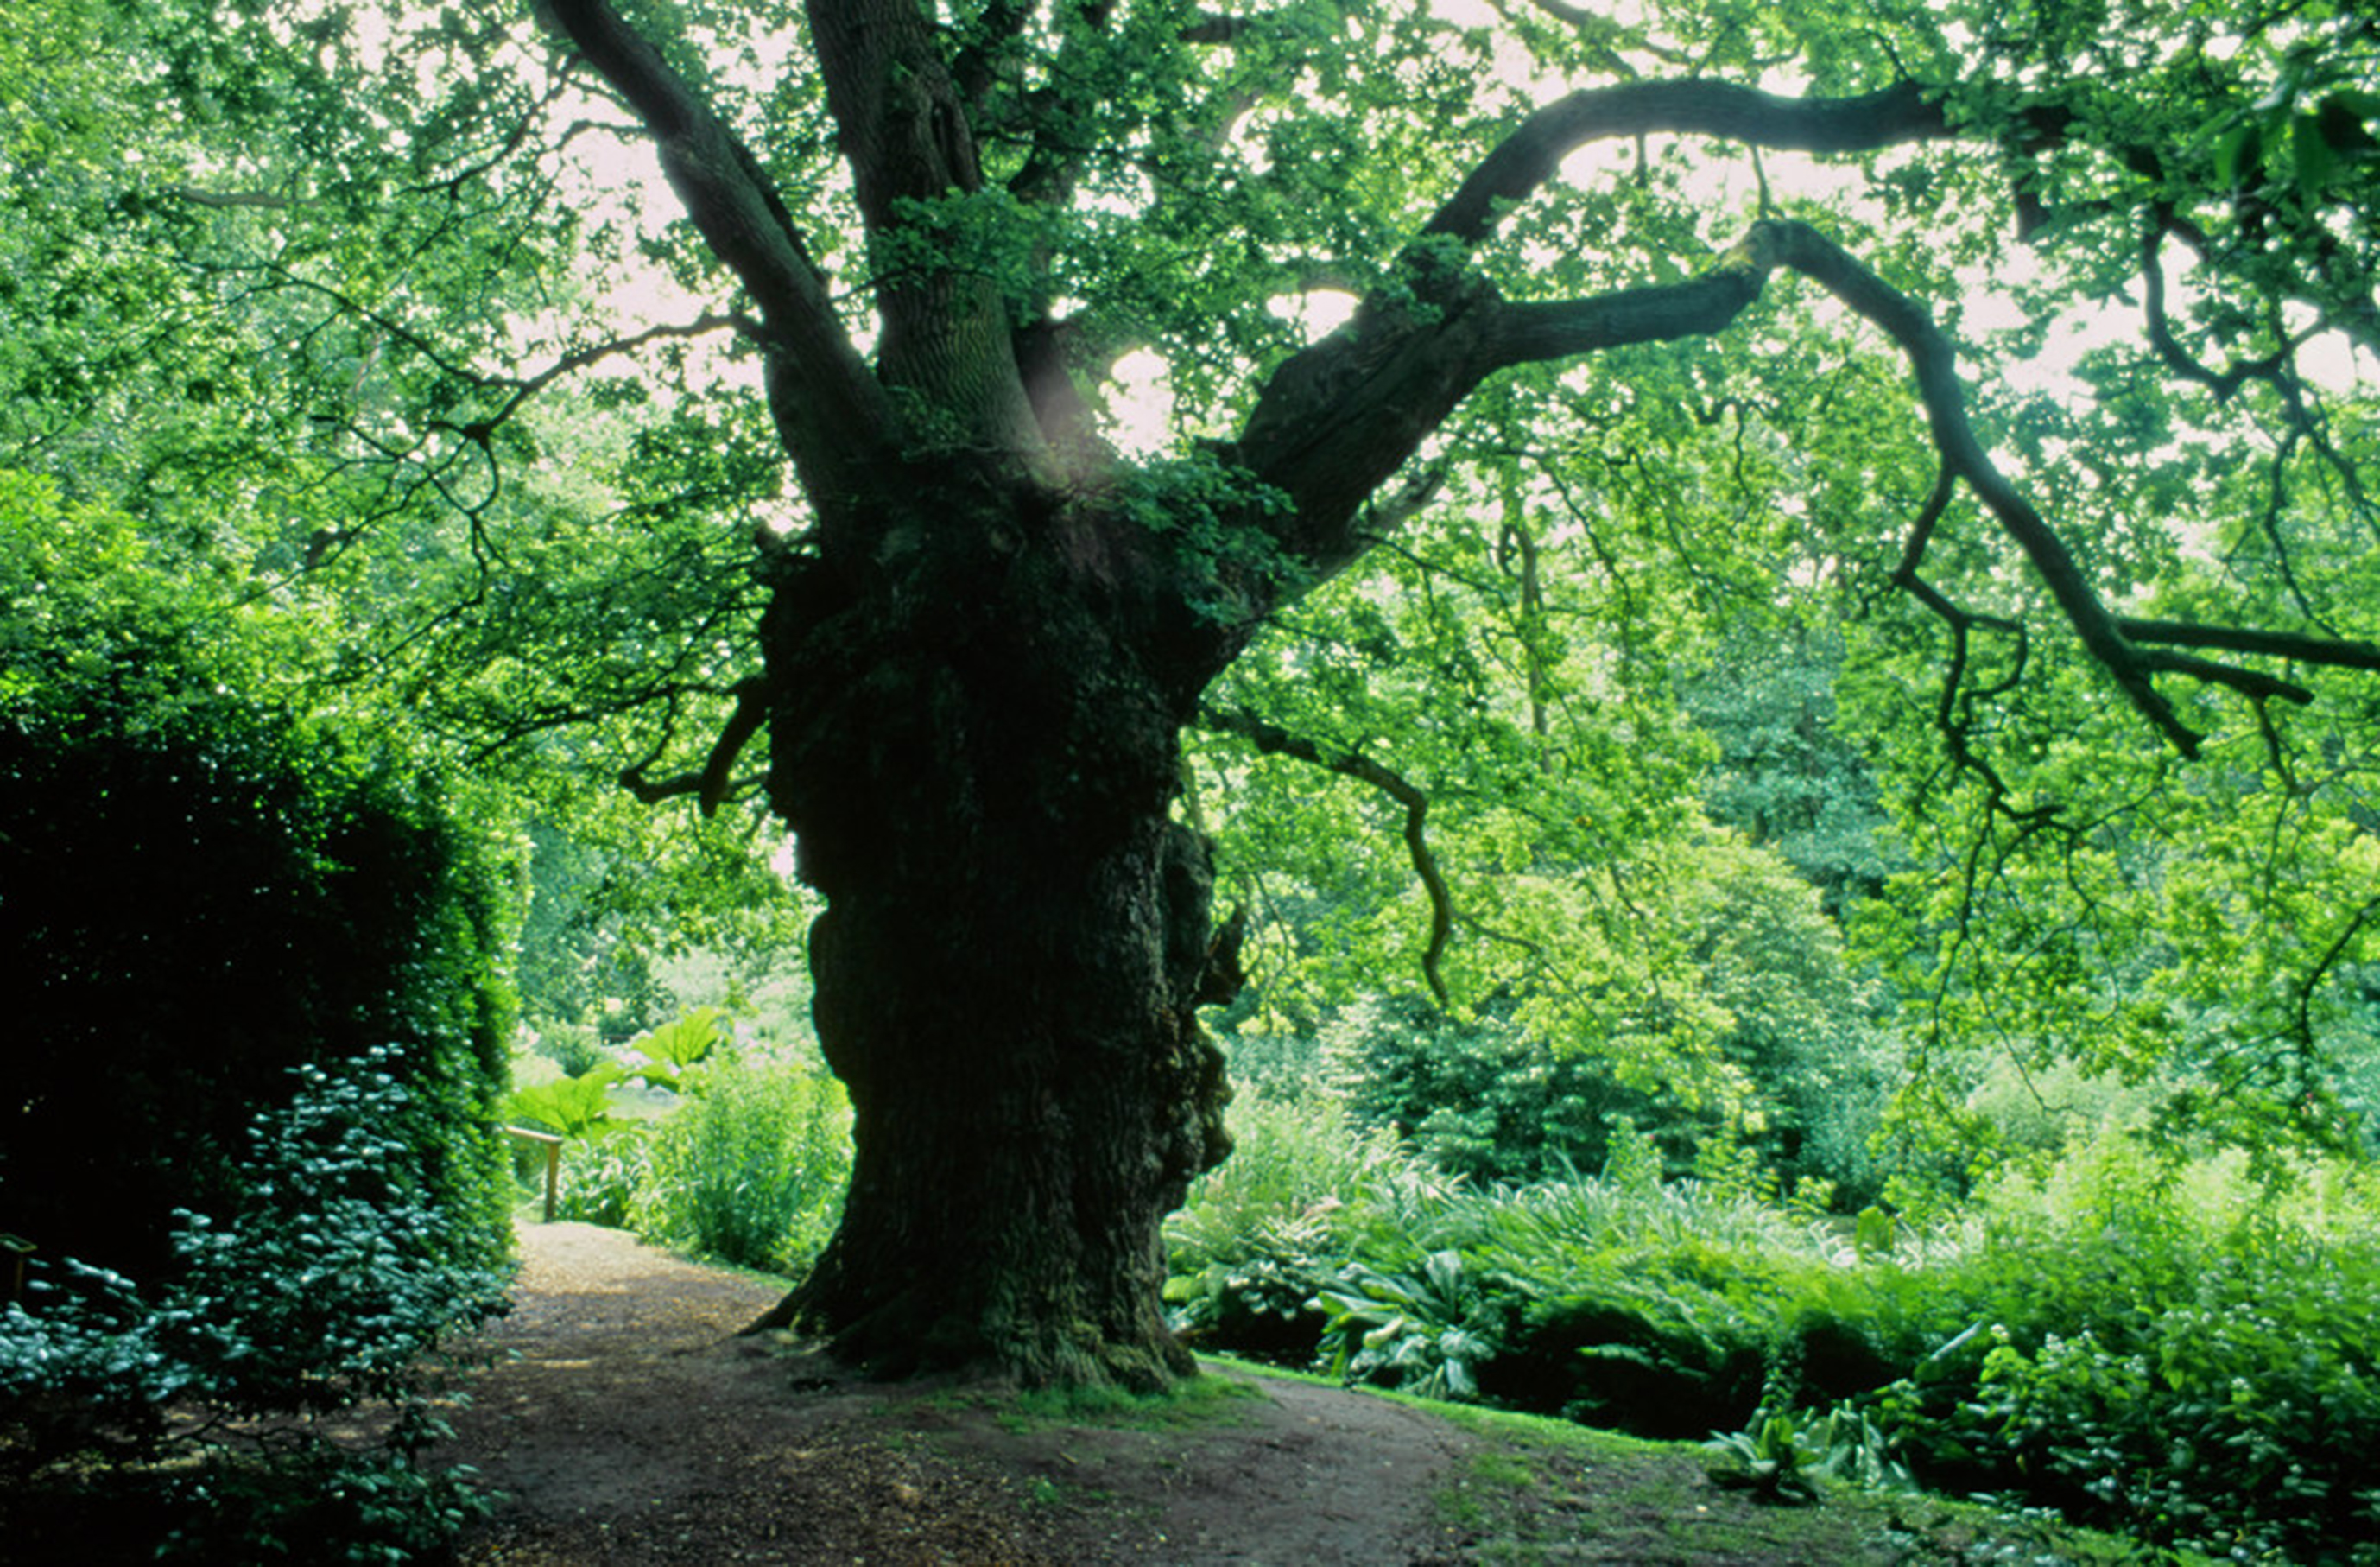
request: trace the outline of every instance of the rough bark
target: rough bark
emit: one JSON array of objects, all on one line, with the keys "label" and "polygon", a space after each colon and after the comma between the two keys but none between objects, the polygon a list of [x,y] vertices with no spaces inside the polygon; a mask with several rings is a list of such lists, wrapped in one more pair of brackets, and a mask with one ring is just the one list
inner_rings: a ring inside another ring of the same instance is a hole
[{"label": "rough bark", "polygon": [[849,1356],[888,1370],[988,1363],[1028,1380],[1159,1382],[1192,1368],[1160,1319],[1161,1223],[1194,1177],[1224,1156],[1222,1057],[1198,1028],[1196,1006],[1228,995],[1235,978],[1212,933],[1206,845],[1170,814],[1180,774],[1176,738],[1190,694],[1165,659],[1162,598],[1139,589],[1163,571],[1153,552],[1119,550],[1117,525],[1098,516],[1025,517],[1016,500],[978,492],[924,499],[894,530],[934,531],[944,542],[856,575],[813,562],[786,581],[765,630],[772,686],[771,799],[799,836],[802,872],[830,901],[810,940],[818,1034],[856,1109],[856,1166],[841,1228],[812,1275],[769,1320],[824,1332]]}]

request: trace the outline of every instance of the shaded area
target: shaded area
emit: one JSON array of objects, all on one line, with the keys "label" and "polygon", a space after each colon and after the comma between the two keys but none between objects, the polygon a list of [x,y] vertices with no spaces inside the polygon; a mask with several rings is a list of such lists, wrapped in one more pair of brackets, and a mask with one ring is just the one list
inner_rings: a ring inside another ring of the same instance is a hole
[{"label": "shaded area", "polygon": [[431,1462],[472,1464],[506,1500],[459,1544],[464,1564],[815,1563],[1281,1563],[1411,1567],[1520,1559],[1643,1563],[1896,1562],[1964,1561],[1978,1543],[1975,1520],[1923,1497],[1776,1510],[1709,1486],[1692,1452],[1590,1436],[1553,1421],[1479,1428],[1390,1399],[1217,1368],[1199,1393],[1097,1411],[976,1382],[869,1382],[783,1339],[734,1337],[735,1330],[778,1298],[779,1282],[682,1262],[618,1231],[560,1222],[523,1228],[525,1271],[516,1312],[487,1336],[504,1360],[474,1379],[475,1399]]},{"label": "shaded area", "polygon": [[1469,1439],[1422,1412],[1387,1401],[1291,1383],[1266,1383],[1258,1396],[1206,1399],[1158,1429],[1015,1418],[1010,1399],[949,1382],[873,1383],[782,1341],[732,1336],[781,1293],[771,1281],[684,1263],[614,1230],[562,1222],[523,1227],[525,1268],[516,1313],[488,1335],[504,1360],[473,1379],[473,1404],[455,1413],[456,1438],[430,1453],[431,1463],[471,1463],[506,1500],[460,1547],[464,1562],[916,1561],[1283,1561],[1387,1563],[1433,1560],[1457,1543],[1430,1525],[1432,1492]]}]

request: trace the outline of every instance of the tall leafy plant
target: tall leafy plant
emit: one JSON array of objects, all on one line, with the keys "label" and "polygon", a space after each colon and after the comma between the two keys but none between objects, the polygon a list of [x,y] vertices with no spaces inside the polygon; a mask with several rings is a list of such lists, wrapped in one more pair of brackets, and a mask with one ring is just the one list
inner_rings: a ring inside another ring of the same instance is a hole
[{"label": "tall leafy plant", "polygon": [[[419,1452],[443,1430],[431,1403],[433,1354],[453,1336],[504,1308],[508,1269],[456,1255],[446,1240],[453,1222],[402,1129],[421,1097],[393,1074],[396,1052],[382,1050],[332,1068],[300,1067],[289,1102],[253,1119],[240,1158],[237,1193],[212,1211],[178,1210],[172,1221],[173,1266],[161,1282],[66,1260],[40,1265],[26,1299],[0,1308],[0,1415],[23,1487],[71,1492],[87,1480],[81,1464],[95,1452],[115,1465],[115,1484],[157,1508],[167,1553],[188,1559],[395,1560],[433,1544],[473,1506],[459,1475],[419,1468]],[[344,1448],[300,1422],[363,1404],[385,1405],[392,1415],[376,1447]]]},{"label": "tall leafy plant", "polygon": [[685,1101],[651,1132],[646,1184],[631,1212],[635,1227],[652,1238],[755,1269],[798,1274],[831,1235],[851,1165],[850,1110],[840,1083],[811,1066],[727,1054],[720,1055],[689,1075]]}]

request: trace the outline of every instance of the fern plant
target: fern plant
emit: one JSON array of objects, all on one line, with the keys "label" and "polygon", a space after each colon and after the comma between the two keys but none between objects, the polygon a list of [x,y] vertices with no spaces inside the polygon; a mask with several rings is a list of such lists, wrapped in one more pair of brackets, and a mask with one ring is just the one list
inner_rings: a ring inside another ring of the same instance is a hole
[{"label": "fern plant", "polygon": [[1457,1251],[1444,1248],[1427,1255],[1415,1273],[1387,1273],[1358,1262],[1343,1269],[1335,1283],[1320,1292],[1318,1302],[1329,1315],[1325,1342],[1337,1341],[1330,1369],[1349,1384],[1368,1381],[1432,1397],[1462,1401],[1477,1397],[1476,1367],[1498,1353],[1495,1336],[1485,1330],[1488,1303]]}]

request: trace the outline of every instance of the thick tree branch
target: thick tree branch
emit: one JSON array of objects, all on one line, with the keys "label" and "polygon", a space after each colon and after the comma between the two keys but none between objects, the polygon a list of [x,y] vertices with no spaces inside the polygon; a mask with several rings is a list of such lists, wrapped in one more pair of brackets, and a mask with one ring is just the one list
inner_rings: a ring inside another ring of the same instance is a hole
[{"label": "thick tree branch", "polygon": [[1568,154],[1594,140],[1666,133],[1701,134],[1772,149],[1829,153],[1867,152],[1912,141],[1947,138],[1952,133],[1937,103],[1918,84],[1906,81],[1860,97],[1791,99],[1710,79],[1622,83],[1572,93],[1536,111],[1487,156],[1424,230],[1476,244],[1492,229],[1503,206],[1526,199],[1548,180]]},{"label": "thick tree branch", "polygon": [[2126,638],[2089,584],[2062,539],[1992,461],[1969,421],[1952,346],[1922,305],[1899,292],[1809,225],[1797,222],[1771,222],[1757,225],[1754,242],[1776,262],[1812,278],[1892,338],[1910,361],[1936,444],[1947,468],[1965,483],[2029,559],[2088,650],[2109,673],[2132,704],[2186,756],[2196,755],[2201,737],[2187,727],[2150,679],[2151,666]]},{"label": "thick tree branch", "polygon": [[964,43],[950,66],[953,83],[973,114],[982,111],[986,93],[1003,74],[1003,61],[1039,10],[1038,0],[991,0],[965,28]]},{"label": "thick tree branch", "polygon": [[[1681,284],[1627,289],[1585,300],[1518,304],[1500,300],[1476,282],[1437,285],[1430,316],[1393,318],[1374,307],[1338,334],[1285,365],[1260,400],[1243,440],[1243,452],[1260,477],[1294,497],[1302,533],[1283,541],[1325,567],[1353,552],[1353,541],[1331,541],[1363,492],[1378,484],[1445,413],[1488,374],[1507,365],[1722,331],[1759,295],[1770,272],[1780,266],[1807,275],[1888,334],[1909,360],[1946,477],[1970,489],[2029,560],[2078,636],[2131,701],[2183,755],[2195,755],[2200,742],[2153,682],[2155,674],[2177,674],[2226,686],[2256,698],[2309,699],[2302,687],[2270,675],[2180,653],[2143,650],[2101,601],[2061,537],[1992,460],[1970,422],[1953,346],[1923,306],[1900,293],[1808,224],[1764,220],[1706,274]],[[2232,633],[2228,642],[2201,628],[2196,645],[2278,653],[2349,667],[2366,667],[2364,644],[2307,638],[2254,643],[2252,634]],[[1897,579],[1924,597],[1915,565],[1949,492],[1939,487]]]},{"label": "thick tree branch", "polygon": [[780,431],[822,516],[832,519],[842,501],[873,488],[872,472],[896,443],[897,424],[890,400],[860,358],[834,311],[826,280],[759,162],[714,111],[605,0],[543,0],[539,9],[637,114],[654,140],[666,175],[707,244],[737,278],[759,309],[764,341],[771,350],[771,400]]},{"label": "thick tree branch", "polygon": [[2301,662],[2380,673],[2380,644],[2287,632],[2202,625],[2177,621],[2125,617],[2117,622],[2123,634],[2132,641],[2177,646],[2220,649],[2230,651],[2289,659]]},{"label": "thick tree branch", "polygon": [[1403,835],[1411,861],[1429,897],[1432,912],[1430,937],[1422,960],[1423,975],[1432,994],[1441,1007],[1451,1004],[1439,966],[1450,939],[1454,917],[1451,893],[1426,837],[1428,796],[1405,778],[1372,759],[1354,753],[1328,753],[1314,741],[1249,714],[1201,708],[1198,721],[1204,728],[1245,738],[1261,753],[1286,756],[1367,784],[1383,792],[1405,809]]},{"label": "thick tree branch", "polygon": [[714,816],[720,805],[737,791],[733,769],[745,747],[769,719],[769,682],[757,676],[739,681],[734,688],[737,703],[700,771],[656,780],[647,776],[652,757],[622,770],[618,783],[641,803],[653,804],[679,796],[696,795],[703,817]]},{"label": "thick tree branch", "polygon": [[1020,456],[1037,454],[1042,443],[1013,351],[1007,298],[980,266],[958,265],[939,222],[948,199],[982,189],[984,179],[970,109],[946,65],[926,7],[913,0],[810,0],[806,9],[839,146],[853,173],[855,195],[883,273],[875,294],[882,328],[877,356],[886,385],[917,395],[934,409],[933,427],[911,434],[935,447]]},{"label": "thick tree branch", "polygon": [[1639,343],[1665,342],[1721,333],[1761,294],[1771,261],[1755,232],[1704,274],[1682,283],[1632,287],[1582,299],[1500,304],[1498,310],[1487,360],[1493,369],[1567,358]]},{"label": "thick tree branch", "polygon": [[1705,276],[1679,285],[1628,289],[1585,301],[1509,304],[1432,241],[1451,238],[1468,247],[1487,237],[1505,206],[1533,194],[1576,148],[1593,140],[1672,131],[1717,135],[1772,148],[1852,152],[1950,134],[1938,107],[1912,82],[1856,98],[1792,100],[1708,79],[1627,83],[1577,92],[1536,112],[1487,156],[1430,222],[1398,269],[1409,301],[1376,294],[1346,326],[1283,363],[1265,387],[1241,434],[1241,457],[1260,480],[1291,498],[1289,513],[1269,525],[1287,552],[1322,578],[1360,553],[1347,525],[1366,498],[1487,375],[1512,364],[1722,330],[1758,293],[1770,261],[1753,238]]},{"label": "thick tree branch", "polygon": [[2138,655],[2142,668],[2154,672],[2177,674],[2237,690],[2260,705],[2266,699],[2277,697],[2301,706],[2312,703],[2314,694],[2304,686],[2268,674],[2188,654],[2155,650],[2142,650]]}]

